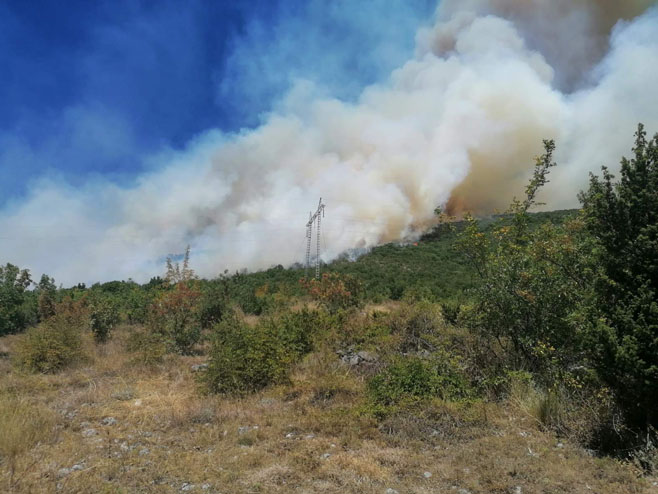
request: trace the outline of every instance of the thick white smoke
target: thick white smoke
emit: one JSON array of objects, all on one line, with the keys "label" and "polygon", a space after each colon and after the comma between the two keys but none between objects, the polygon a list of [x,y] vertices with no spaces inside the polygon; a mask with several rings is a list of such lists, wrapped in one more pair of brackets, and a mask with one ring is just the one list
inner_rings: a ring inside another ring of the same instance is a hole
[{"label": "thick white smoke", "polygon": [[544,198],[550,208],[575,207],[577,191],[586,185],[587,174],[604,164],[614,166],[629,149],[636,124],[642,120],[650,131],[658,131],[658,9],[645,10],[649,2],[610,2],[580,1],[442,0],[433,27],[418,29],[416,56],[393,72],[388,80],[365,89],[355,104],[318,96],[312,84],[300,81],[259,128],[231,136],[212,130],[190,144],[185,152],[164,154],[154,159],[158,170],[139,178],[131,189],[96,182],[75,191],[64,184],[41,181],[26,201],[0,212],[0,251],[8,261],[50,274],[65,284],[81,281],[133,278],[143,280],[162,271],[162,256],[191,244],[194,268],[203,276],[214,276],[225,269],[260,268],[303,260],[304,224],[320,195],[328,206],[322,247],[327,260],[347,249],[403,238],[430,225],[437,205],[486,213],[505,206],[513,196],[522,193],[534,155],[541,153],[543,138],[556,138],[558,165]]}]

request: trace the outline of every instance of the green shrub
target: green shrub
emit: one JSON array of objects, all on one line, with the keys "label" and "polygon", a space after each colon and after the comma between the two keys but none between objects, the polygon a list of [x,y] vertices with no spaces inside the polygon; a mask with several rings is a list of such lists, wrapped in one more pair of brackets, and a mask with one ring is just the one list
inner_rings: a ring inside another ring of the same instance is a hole
[{"label": "green shrub", "polygon": [[99,298],[92,302],[90,309],[90,327],[96,341],[100,343],[107,341],[113,328],[119,322],[119,313],[116,304],[111,300],[107,298]]},{"label": "green shrub", "polygon": [[363,299],[363,288],[361,282],[356,278],[350,275],[341,274],[334,272],[324,273],[320,279],[299,280],[312,298],[314,300],[330,312],[334,313],[342,309],[347,309],[360,306]]},{"label": "green shrub", "polygon": [[138,286],[136,286],[123,296],[122,305],[126,320],[130,324],[144,324],[147,322],[149,313],[148,309],[151,302],[154,297],[154,291],[150,292],[143,289]]},{"label": "green shrub", "polygon": [[410,305],[405,306],[391,316],[389,322],[392,332],[400,336],[400,346],[399,350],[404,353],[409,352],[417,352],[422,350],[429,351],[434,351],[436,348],[436,338],[438,334],[438,330],[443,327],[443,323],[439,306],[426,301]]},{"label": "green shrub", "polygon": [[552,160],[554,141],[544,141],[545,153],[536,158],[535,168],[523,201],[515,199],[506,213],[498,222],[489,236],[480,227],[480,223],[468,214],[465,219],[465,224],[454,246],[479,275],[480,283],[473,290],[473,305],[460,311],[458,319],[470,328],[499,345],[505,365],[517,369],[529,369],[547,385],[560,380],[561,370],[581,364],[583,360],[581,332],[575,330],[572,318],[574,312],[583,302],[585,292],[589,289],[591,247],[583,222],[575,217],[558,226],[547,223],[538,228],[532,228],[529,209],[537,204],[536,197],[539,190],[548,180],[549,171],[555,164]]},{"label": "green shrub", "polygon": [[247,325],[234,314],[230,314],[215,328],[208,362],[209,366],[203,377],[207,391],[223,394],[240,395],[259,390],[269,385],[286,381],[289,368],[294,359],[294,352],[284,346],[275,324],[260,324],[254,327]]},{"label": "green shrub", "polygon": [[425,301],[433,301],[435,298],[429,286],[418,284],[413,285],[405,288],[403,293],[402,300],[408,303],[418,302]]},{"label": "green shrub", "polygon": [[442,314],[445,321],[450,324],[454,325],[458,322],[461,310],[461,305],[459,302],[451,301],[444,301],[440,303],[440,305]]},{"label": "green shrub", "polygon": [[656,399],[658,391],[658,134],[648,140],[643,125],[638,125],[632,159],[622,158],[619,181],[604,167],[602,178],[591,176],[588,190],[580,195],[587,229],[597,242],[593,249],[595,276],[590,285],[593,289],[590,307],[582,311],[577,320],[587,336],[587,347],[599,374],[614,391],[629,420],[637,427],[658,426]]},{"label": "green shrub", "polygon": [[466,397],[471,394],[471,389],[467,379],[461,370],[457,359],[439,351],[429,359],[410,357],[399,359],[375,376],[368,382],[367,389],[370,400],[376,405],[389,406],[412,402],[431,397],[438,397],[448,401]]},{"label": "green shrub", "polygon": [[16,356],[17,364],[24,369],[36,372],[50,373],[84,360],[85,356],[83,349],[83,331],[88,328],[89,312],[83,300],[75,301],[71,299],[66,299],[55,306],[55,315],[35,327],[29,329],[18,344]]},{"label": "green shrub", "polygon": [[39,321],[43,321],[51,317],[55,314],[56,306],[56,296],[57,290],[54,279],[45,274],[43,274],[39,282],[35,291],[35,295],[37,296],[37,312]]},{"label": "green shrub", "polygon": [[16,358],[20,367],[35,372],[50,373],[55,372],[82,360],[84,356],[83,348],[82,331],[78,328],[67,324],[56,316],[48,321],[28,330],[18,344]]},{"label": "green shrub", "polygon": [[32,282],[28,270],[21,270],[16,266],[8,263],[6,266],[0,266],[0,336],[5,334],[14,333],[22,330],[26,327],[27,321],[24,305],[26,298],[26,291]]},{"label": "green shrub", "polygon": [[328,331],[325,340],[332,350],[342,350],[350,348],[354,350],[371,350],[378,353],[385,352],[395,346],[397,338],[391,336],[390,318],[389,314],[375,312],[371,314],[349,314],[342,313],[331,315],[327,314]]},{"label": "green shrub", "polygon": [[201,337],[201,324],[199,320],[199,302],[201,294],[196,280],[178,282],[171,290],[162,293],[150,306],[148,324],[151,330],[162,337],[171,351],[183,354],[190,354]]},{"label": "green shrub", "polygon": [[167,346],[162,336],[157,333],[141,330],[136,330],[129,335],[126,344],[126,349],[135,355],[134,362],[140,364],[149,366],[158,364],[162,362],[167,351]]},{"label": "green shrub", "polygon": [[275,318],[271,318],[263,323],[266,326],[270,326],[269,331],[274,334],[279,342],[288,352],[297,357],[304,355],[312,350],[314,336],[320,331],[324,324],[323,314],[319,311],[311,310],[305,308],[298,312],[287,311]]},{"label": "green shrub", "polygon": [[228,308],[229,304],[228,281],[224,279],[220,279],[219,281],[215,281],[203,286],[202,293],[199,302],[199,321],[202,329],[209,329],[219,323]]}]

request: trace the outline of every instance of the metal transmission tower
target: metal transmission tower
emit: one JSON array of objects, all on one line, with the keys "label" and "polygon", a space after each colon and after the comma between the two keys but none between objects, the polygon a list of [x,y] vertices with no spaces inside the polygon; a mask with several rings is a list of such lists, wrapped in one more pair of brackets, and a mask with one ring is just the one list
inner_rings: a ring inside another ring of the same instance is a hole
[{"label": "metal transmission tower", "polygon": [[306,257],[306,272],[305,276],[308,280],[310,261],[311,242],[312,234],[312,226],[313,222],[311,218],[313,214],[309,213],[309,220],[306,226],[306,236],[307,240]]},{"label": "metal transmission tower", "polygon": [[324,210],[325,206],[320,198],[317,210],[313,213],[309,213],[309,219],[306,225],[306,236],[307,240],[306,259],[306,278],[308,278],[310,265],[310,257],[313,225],[317,221],[316,257],[315,268],[315,277],[319,279],[320,269],[320,233],[321,219],[324,215]]}]

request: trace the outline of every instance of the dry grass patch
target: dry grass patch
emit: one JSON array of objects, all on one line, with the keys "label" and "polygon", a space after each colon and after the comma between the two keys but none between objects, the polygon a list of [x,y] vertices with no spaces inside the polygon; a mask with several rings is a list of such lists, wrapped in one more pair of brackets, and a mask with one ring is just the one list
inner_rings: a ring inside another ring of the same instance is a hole
[{"label": "dry grass patch", "polygon": [[[115,332],[112,341],[91,351],[90,362],[54,375],[26,374],[0,366],[0,395],[10,396],[29,411],[17,415],[8,413],[16,407],[0,403],[1,414],[20,424],[9,428],[34,430],[16,437],[29,439],[16,442],[13,491],[17,493],[228,493],[298,493],[383,494],[389,486],[402,494],[448,492],[468,489],[472,494],[513,493],[518,485],[524,493],[642,494],[656,492],[648,481],[640,479],[636,470],[617,461],[593,459],[573,443],[557,448],[557,439],[517,407],[506,404],[454,404],[437,401],[417,412],[391,417],[388,428],[360,410],[363,401],[364,377],[337,363],[334,354],[310,354],[294,368],[291,385],[280,385],[239,399],[201,394],[190,366],[203,358],[171,356],[156,366],[135,365],[122,343],[128,335],[122,330]],[[6,491],[11,473],[3,452],[0,493]],[[31,413],[42,419],[19,422]],[[108,416],[117,420],[111,426],[103,422]],[[12,345],[0,338],[11,354]]]},{"label": "dry grass patch", "polygon": [[0,457],[8,475],[6,482],[9,491],[14,490],[19,484],[21,476],[33,465],[29,465],[29,459],[24,454],[40,443],[45,442],[52,438],[55,432],[55,418],[50,410],[30,402],[24,398],[3,394],[0,398]]}]

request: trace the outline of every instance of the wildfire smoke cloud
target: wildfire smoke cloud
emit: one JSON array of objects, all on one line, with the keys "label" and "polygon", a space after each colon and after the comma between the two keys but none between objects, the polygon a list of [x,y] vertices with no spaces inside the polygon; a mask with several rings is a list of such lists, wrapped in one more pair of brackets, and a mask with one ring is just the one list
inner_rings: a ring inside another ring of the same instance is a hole
[{"label": "wildfire smoke cloud", "polygon": [[[415,56],[392,72],[388,80],[365,88],[358,99],[350,103],[322,95],[311,82],[299,81],[258,128],[231,135],[212,130],[192,142],[185,151],[158,158],[163,164],[158,170],[140,177],[130,189],[96,182],[78,190],[50,182],[41,182],[26,201],[0,212],[1,231],[23,232],[0,239],[2,253],[11,253],[12,262],[50,273],[65,283],[90,279],[145,278],[160,273],[162,255],[192,246],[194,268],[202,275],[212,276],[226,269],[259,268],[302,260],[305,213],[322,197],[327,205],[325,257],[329,259],[352,247],[367,247],[410,236],[431,224],[436,206],[487,213],[503,207],[523,191],[534,155],[540,154],[542,138],[557,139],[557,168],[543,198],[550,208],[573,207],[590,171],[615,163],[627,150],[636,122],[643,121],[650,130],[658,130],[658,10],[649,1],[493,0],[442,0],[433,23],[417,30]],[[36,242],[27,225],[32,225],[47,244]]]}]

